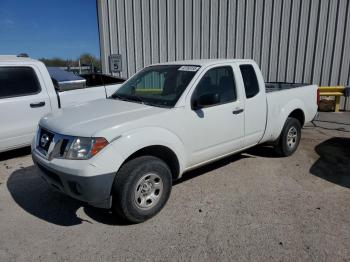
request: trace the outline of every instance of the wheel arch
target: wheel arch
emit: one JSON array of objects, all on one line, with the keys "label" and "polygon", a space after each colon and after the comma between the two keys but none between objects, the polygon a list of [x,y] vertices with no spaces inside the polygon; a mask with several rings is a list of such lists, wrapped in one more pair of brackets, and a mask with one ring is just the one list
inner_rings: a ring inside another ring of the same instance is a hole
[{"label": "wheel arch", "polygon": [[288,117],[292,117],[296,119],[300,122],[302,128],[305,122],[305,106],[303,102],[299,99],[292,99],[291,101],[280,109],[280,116],[279,118],[280,120],[278,124],[278,128],[274,131],[276,132],[274,136],[278,140],[284,127],[286,122],[287,122]]},{"label": "wheel arch", "polygon": [[151,145],[142,148],[133,153],[127,158],[124,161],[121,166],[133,159],[134,159],[141,156],[145,156],[147,155],[156,157],[164,161],[169,167],[171,171],[172,175],[172,177],[174,180],[178,178],[180,174],[180,165],[179,160],[177,156],[173,150],[168,147],[161,145]]},{"label": "wheel arch", "polygon": [[287,116],[290,117],[297,119],[300,123],[302,128],[304,126],[305,122],[305,115],[303,110],[299,108],[295,109]]}]

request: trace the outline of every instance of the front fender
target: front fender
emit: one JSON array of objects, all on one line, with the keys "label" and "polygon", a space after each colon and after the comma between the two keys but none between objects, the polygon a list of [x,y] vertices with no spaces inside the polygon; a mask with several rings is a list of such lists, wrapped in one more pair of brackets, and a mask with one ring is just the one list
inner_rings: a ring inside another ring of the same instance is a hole
[{"label": "front fender", "polygon": [[186,154],[183,142],[181,140],[177,135],[166,129],[158,127],[144,127],[124,133],[121,137],[112,142],[111,145],[116,152],[117,150],[119,156],[117,162],[117,171],[125,160],[134,153],[141,149],[146,147],[151,146],[159,145],[164,146],[170,149],[174,152],[178,159],[180,167],[180,173],[181,175],[186,165]]}]

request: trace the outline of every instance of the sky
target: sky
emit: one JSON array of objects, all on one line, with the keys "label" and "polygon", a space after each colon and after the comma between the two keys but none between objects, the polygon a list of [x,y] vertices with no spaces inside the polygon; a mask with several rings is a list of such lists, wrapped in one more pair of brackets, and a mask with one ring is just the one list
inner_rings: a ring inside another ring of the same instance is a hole
[{"label": "sky", "polygon": [[0,0],[0,55],[16,55],[20,53],[26,53],[33,58],[45,58],[60,57],[66,59],[76,59],[80,54],[88,52],[99,58],[99,44],[98,27],[96,5],[96,0]]}]

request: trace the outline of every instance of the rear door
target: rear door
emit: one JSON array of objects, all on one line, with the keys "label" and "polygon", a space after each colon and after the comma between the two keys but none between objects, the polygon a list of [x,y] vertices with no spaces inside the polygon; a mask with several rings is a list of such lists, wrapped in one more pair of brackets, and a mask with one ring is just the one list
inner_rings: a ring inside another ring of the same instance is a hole
[{"label": "rear door", "polygon": [[253,145],[258,143],[261,139],[263,135],[265,130],[267,113],[266,98],[264,83],[262,76],[256,64],[246,64],[242,63],[244,64],[239,64],[239,68],[241,73],[241,80],[244,87],[246,99],[245,102],[245,134],[244,145],[245,147]]},{"label": "rear door", "polygon": [[39,119],[51,111],[50,100],[44,84],[40,78],[39,70],[34,66],[0,66],[0,145],[0,151],[4,151],[8,149],[29,145],[34,135]]}]

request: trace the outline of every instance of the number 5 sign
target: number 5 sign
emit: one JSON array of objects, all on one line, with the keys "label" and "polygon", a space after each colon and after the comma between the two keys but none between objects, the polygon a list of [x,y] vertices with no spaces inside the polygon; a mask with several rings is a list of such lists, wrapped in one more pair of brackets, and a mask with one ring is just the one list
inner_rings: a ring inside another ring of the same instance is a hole
[{"label": "number 5 sign", "polygon": [[109,61],[110,71],[114,73],[123,71],[122,70],[122,58],[121,54],[111,54],[109,57]]}]

